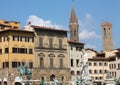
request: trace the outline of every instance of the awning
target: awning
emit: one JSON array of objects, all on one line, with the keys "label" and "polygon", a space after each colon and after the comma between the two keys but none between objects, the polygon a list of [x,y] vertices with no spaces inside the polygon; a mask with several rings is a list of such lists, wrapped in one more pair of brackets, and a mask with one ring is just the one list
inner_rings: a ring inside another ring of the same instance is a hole
[{"label": "awning", "polygon": [[21,82],[22,81],[22,77],[17,76],[15,79],[15,82]]},{"label": "awning", "polygon": [[4,78],[3,80],[4,82],[7,81],[7,78]]}]

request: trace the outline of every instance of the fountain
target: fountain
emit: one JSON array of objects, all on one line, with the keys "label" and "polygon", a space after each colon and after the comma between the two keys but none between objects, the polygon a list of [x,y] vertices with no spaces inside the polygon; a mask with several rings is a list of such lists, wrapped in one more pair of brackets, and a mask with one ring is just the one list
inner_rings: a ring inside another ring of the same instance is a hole
[{"label": "fountain", "polygon": [[89,72],[88,66],[89,66],[88,60],[88,56],[86,51],[84,50],[86,49],[82,49],[82,53],[80,65],[80,70],[81,74],[80,78],[76,78],[76,85],[85,85],[85,84],[89,85],[93,85],[92,80],[94,80],[90,77]]}]

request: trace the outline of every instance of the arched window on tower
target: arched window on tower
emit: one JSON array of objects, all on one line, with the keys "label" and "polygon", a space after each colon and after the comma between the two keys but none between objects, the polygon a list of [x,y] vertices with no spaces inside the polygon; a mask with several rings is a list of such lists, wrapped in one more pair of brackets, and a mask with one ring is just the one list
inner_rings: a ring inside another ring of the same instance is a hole
[{"label": "arched window on tower", "polygon": [[109,27],[109,35],[108,35],[110,39],[111,37],[111,29]]},{"label": "arched window on tower", "polygon": [[104,38],[106,38],[106,28],[104,28]]},{"label": "arched window on tower", "polygon": [[76,37],[76,30],[74,30],[74,37]]}]

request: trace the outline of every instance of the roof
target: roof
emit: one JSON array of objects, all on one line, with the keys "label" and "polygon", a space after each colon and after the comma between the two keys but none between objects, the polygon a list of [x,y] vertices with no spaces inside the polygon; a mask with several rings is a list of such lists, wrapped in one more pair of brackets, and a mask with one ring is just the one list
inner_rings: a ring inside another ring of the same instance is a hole
[{"label": "roof", "polygon": [[102,26],[112,26],[112,23],[108,22],[104,22],[103,21]]},{"label": "roof", "polygon": [[1,30],[0,32],[13,31],[17,31],[26,32],[35,33],[32,31],[30,31],[22,29],[8,29],[4,30]]},{"label": "roof", "polygon": [[58,31],[65,32],[69,32],[67,30],[57,29],[50,27],[41,26],[31,25],[31,27],[33,27],[35,29],[39,29],[52,31]]},{"label": "roof", "polygon": [[76,44],[80,44],[84,45],[85,43],[78,42],[76,41],[72,41],[68,40],[68,43]]},{"label": "roof", "polygon": [[90,48],[86,48],[86,50],[90,50],[96,53],[98,52],[96,51],[95,50]]}]

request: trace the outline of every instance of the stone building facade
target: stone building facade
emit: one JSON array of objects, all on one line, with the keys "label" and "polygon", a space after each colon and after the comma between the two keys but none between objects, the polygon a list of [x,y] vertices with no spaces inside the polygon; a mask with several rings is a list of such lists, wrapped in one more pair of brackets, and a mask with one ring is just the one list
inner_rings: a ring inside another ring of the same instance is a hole
[{"label": "stone building facade", "polygon": [[5,30],[1,30],[0,33],[0,84],[4,85],[8,84],[6,85],[11,85],[13,82],[15,85],[15,78],[20,75],[18,71],[18,67],[26,63],[27,63],[28,67],[31,69],[33,68],[34,58],[34,32],[30,31],[22,30],[18,28],[19,29],[15,28],[7,29],[2,28]]},{"label": "stone building facade", "polygon": [[48,27],[35,26],[31,25],[31,26],[33,29],[35,33],[34,46],[34,58],[35,64],[34,62],[33,77],[31,78],[38,80],[42,80],[43,78],[45,82],[48,82],[53,81],[54,77],[55,79],[56,77],[59,82],[60,83],[64,82],[65,83],[69,83],[64,81],[69,81],[70,77],[69,59],[68,55],[67,46],[67,32],[66,30],[62,30]]}]

